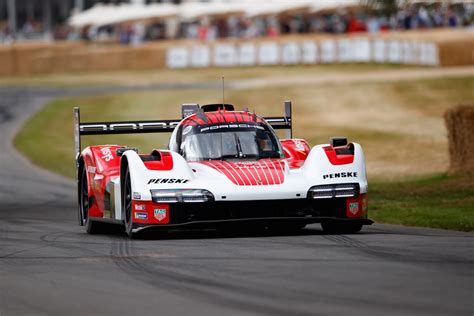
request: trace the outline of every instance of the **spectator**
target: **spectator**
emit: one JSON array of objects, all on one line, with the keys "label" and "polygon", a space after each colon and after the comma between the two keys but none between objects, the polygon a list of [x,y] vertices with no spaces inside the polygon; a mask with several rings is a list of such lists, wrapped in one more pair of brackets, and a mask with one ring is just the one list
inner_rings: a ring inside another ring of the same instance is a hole
[{"label": "spectator", "polygon": [[197,36],[197,38],[201,41],[207,40],[208,38],[209,26],[207,24],[203,24],[198,27]]},{"label": "spectator", "polygon": [[367,31],[370,33],[376,33],[380,31],[381,27],[380,19],[377,17],[373,15],[370,15],[367,21]]},{"label": "spectator", "polygon": [[[199,21],[181,21],[177,20],[157,22],[137,27],[121,25],[102,27],[85,27],[81,29],[72,29],[64,24],[53,24],[54,39],[62,39],[75,40],[79,38],[87,40],[108,40],[116,37],[121,44],[131,44],[138,45],[145,40],[158,40],[168,38],[179,38],[198,39],[204,41],[211,41],[217,38],[237,37],[244,38],[250,38],[264,36],[274,37],[280,34],[289,34],[313,32],[345,33],[364,32],[374,33],[389,30],[443,27],[474,27],[474,3],[454,4],[443,2],[441,3],[427,4],[405,5],[387,16],[385,11],[375,8],[370,13],[362,10],[351,12],[328,10],[319,14],[303,14],[248,17],[237,16],[225,17],[211,17],[203,18]],[[6,20],[0,23],[0,42],[11,42],[14,38],[25,39],[44,38],[42,34],[44,30],[43,25],[32,17],[27,17],[18,22],[23,24],[15,35],[9,33]]]},{"label": "spectator", "polygon": [[448,8],[447,15],[447,22],[448,26],[452,28],[457,27],[458,23],[457,18],[452,9],[450,8]]}]

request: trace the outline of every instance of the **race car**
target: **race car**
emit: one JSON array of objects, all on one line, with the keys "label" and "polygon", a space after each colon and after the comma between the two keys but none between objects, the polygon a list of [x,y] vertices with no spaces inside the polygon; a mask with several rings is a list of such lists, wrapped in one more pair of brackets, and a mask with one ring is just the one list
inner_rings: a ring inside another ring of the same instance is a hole
[{"label": "race car", "polygon": [[[106,223],[122,224],[130,238],[144,231],[204,228],[223,228],[236,225],[242,230],[258,227],[264,229],[300,229],[311,223],[321,223],[323,230],[329,233],[356,233],[365,225],[373,224],[368,217],[367,183],[364,152],[358,143],[349,143],[345,137],[332,137],[329,144],[316,145],[312,149],[304,139],[292,139],[291,101],[285,101],[283,117],[262,117],[246,110],[238,111],[230,104],[183,104],[181,120],[169,120],[105,122],[80,122],[80,108],[74,108],[75,150],[76,154],[78,211],[79,224],[85,226],[88,233],[99,233]],[[168,149],[155,149],[146,154],[140,154],[137,149],[119,145],[104,145],[81,148],[81,137],[88,135],[111,134],[157,133],[171,132]],[[285,130],[285,139],[278,139],[277,129]]]}]

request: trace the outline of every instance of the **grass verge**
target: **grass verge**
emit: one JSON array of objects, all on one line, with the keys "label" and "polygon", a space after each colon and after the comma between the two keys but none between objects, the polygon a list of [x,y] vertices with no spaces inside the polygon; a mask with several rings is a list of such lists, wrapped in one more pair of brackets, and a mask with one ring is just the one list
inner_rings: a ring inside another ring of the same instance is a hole
[{"label": "grass verge", "polygon": [[397,69],[420,69],[421,72],[426,67],[389,64],[354,64],[329,64],[307,65],[269,66],[262,66],[243,68],[238,67],[228,68],[182,69],[178,70],[172,69],[161,69],[126,71],[105,71],[101,72],[45,74],[30,75],[24,76],[0,76],[0,85],[25,86],[53,86],[57,87],[80,86],[108,86],[123,85],[128,86],[145,85],[167,83],[184,83],[210,81],[214,81],[218,82],[223,74],[231,80],[261,78],[269,78],[276,75],[291,75],[296,76],[302,74],[308,74],[308,72],[323,75],[330,73],[343,73],[343,74],[382,70]]},{"label": "grass verge", "polygon": [[376,182],[370,184],[369,197],[369,217],[378,222],[427,227],[466,231],[474,231],[474,178],[465,176],[450,177],[445,175],[439,175],[433,177],[401,182]]}]

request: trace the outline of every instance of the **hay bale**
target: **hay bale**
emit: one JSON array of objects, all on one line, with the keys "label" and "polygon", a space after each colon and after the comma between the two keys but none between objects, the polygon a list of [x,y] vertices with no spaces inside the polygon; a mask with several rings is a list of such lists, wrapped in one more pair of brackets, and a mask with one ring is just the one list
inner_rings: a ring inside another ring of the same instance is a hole
[{"label": "hay bale", "polygon": [[125,62],[125,67],[136,70],[139,69],[147,69],[164,68],[164,48],[157,45],[154,46],[150,45],[144,45],[141,47],[132,47],[128,52],[128,56]]},{"label": "hay bale", "polygon": [[14,75],[16,71],[15,64],[15,57],[11,48],[12,47],[5,46],[7,47],[0,47],[0,76],[7,76]]},{"label": "hay bale", "polygon": [[129,48],[127,47],[112,47],[108,48],[104,47],[100,47],[98,48],[92,48],[88,50],[88,55],[85,56],[87,63],[86,67],[83,71],[103,71],[120,70],[125,69],[124,64]]},{"label": "hay bale", "polygon": [[449,151],[450,159],[450,173],[464,173],[474,174],[474,105],[460,105],[450,109],[444,115],[446,125],[448,132]]},{"label": "hay bale", "polygon": [[448,40],[438,43],[440,65],[443,66],[474,65],[474,36],[469,38]]},{"label": "hay bale", "polygon": [[44,52],[47,48],[40,44],[35,45],[31,44],[29,45],[16,45],[12,46],[14,57],[15,62],[16,62],[15,66],[16,74],[21,75],[29,75],[35,73],[36,64],[37,60],[44,57]]},{"label": "hay bale", "polygon": [[75,54],[77,54],[83,51],[85,46],[83,42],[61,42],[53,44],[50,49],[53,51],[54,61],[51,66],[52,67],[51,72],[54,73],[60,73],[73,72],[77,70],[76,68],[82,69],[83,65],[76,67],[79,62],[74,59]]}]

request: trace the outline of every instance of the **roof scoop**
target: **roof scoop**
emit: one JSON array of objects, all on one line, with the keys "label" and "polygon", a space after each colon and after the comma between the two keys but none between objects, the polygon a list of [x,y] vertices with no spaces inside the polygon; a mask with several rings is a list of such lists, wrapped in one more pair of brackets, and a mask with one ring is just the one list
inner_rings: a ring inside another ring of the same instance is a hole
[{"label": "roof scoop", "polygon": [[333,137],[331,138],[330,139],[330,144],[333,148],[338,147],[340,147],[347,146],[348,142],[346,137]]},{"label": "roof scoop", "polygon": [[210,104],[202,105],[201,108],[204,112],[211,112],[220,110],[233,111],[234,111],[234,106],[231,104],[219,103],[217,104]]}]

